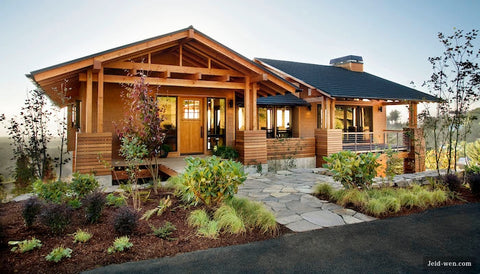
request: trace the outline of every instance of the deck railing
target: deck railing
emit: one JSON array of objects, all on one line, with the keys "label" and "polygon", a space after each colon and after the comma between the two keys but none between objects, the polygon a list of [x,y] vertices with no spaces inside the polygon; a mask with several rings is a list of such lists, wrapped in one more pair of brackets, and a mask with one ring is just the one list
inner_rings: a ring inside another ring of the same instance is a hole
[{"label": "deck railing", "polygon": [[386,130],[382,132],[343,132],[342,135],[343,150],[348,150],[358,152],[382,152],[389,148],[395,151],[407,151],[409,147],[410,140],[403,130]]}]

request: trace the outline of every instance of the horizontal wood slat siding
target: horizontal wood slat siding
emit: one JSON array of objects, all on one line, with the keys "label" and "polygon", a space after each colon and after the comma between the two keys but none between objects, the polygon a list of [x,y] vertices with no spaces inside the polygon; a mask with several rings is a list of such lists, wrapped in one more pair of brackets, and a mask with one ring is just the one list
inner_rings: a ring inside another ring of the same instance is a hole
[{"label": "horizontal wood slat siding", "polygon": [[[112,133],[108,132],[109,133],[77,133],[76,140],[76,149],[74,155],[74,171],[81,173],[93,173],[96,175],[111,175],[110,166],[105,166],[105,162],[111,165],[112,155]],[[99,159],[103,161],[101,163]]]},{"label": "horizontal wood slat siding", "polygon": [[275,160],[291,158],[298,158],[315,157],[315,137],[309,138],[298,138],[276,139],[267,139],[267,160]]},{"label": "horizontal wood slat siding", "polygon": [[267,164],[267,155],[266,132],[261,130],[259,131],[236,131],[236,148],[239,152],[240,160],[244,165]]},{"label": "horizontal wood slat siding", "polygon": [[321,167],[325,162],[323,159],[324,156],[328,156],[334,153],[340,152],[343,148],[342,147],[342,129],[315,129],[316,149],[316,157],[317,167]]}]

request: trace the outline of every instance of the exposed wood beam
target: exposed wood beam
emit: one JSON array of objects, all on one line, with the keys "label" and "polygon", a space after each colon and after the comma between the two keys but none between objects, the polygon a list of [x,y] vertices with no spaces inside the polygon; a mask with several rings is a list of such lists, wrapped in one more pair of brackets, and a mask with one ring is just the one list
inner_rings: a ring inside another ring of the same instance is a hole
[{"label": "exposed wood beam", "polygon": [[168,71],[161,71],[160,74],[160,78],[169,78],[171,77],[171,73]]},{"label": "exposed wood beam", "polygon": [[277,94],[285,95],[285,90],[269,81],[263,81],[265,82],[260,82],[262,85],[267,87],[274,91]]},{"label": "exposed wood beam", "polygon": [[97,73],[101,70],[102,66],[102,63],[100,61],[96,60],[94,60],[93,65],[93,73]]},{"label": "exposed wood beam", "polygon": [[218,69],[213,69],[193,67],[189,67],[185,66],[181,67],[172,65],[150,64],[141,63],[125,62],[119,62],[115,63],[107,64],[106,63],[105,68],[126,69],[133,69],[151,71],[156,71],[160,72],[163,71],[167,71],[175,73],[185,73],[190,74],[197,73],[209,75],[227,75],[237,77],[244,77],[244,75],[232,70]]},{"label": "exposed wood beam", "polygon": [[[232,89],[245,89],[245,83],[237,82],[223,82],[211,81],[199,80],[181,79],[146,77],[145,80],[148,83],[152,85],[178,86],[193,87],[217,88]],[[134,83],[140,79],[140,77],[136,77],[115,75],[104,75],[104,83]],[[79,81],[85,82],[87,78],[85,73],[81,73],[79,76]],[[94,74],[93,81],[94,82],[98,81],[98,77]]]},{"label": "exposed wood beam", "polygon": [[258,129],[257,122],[257,93],[258,87],[257,83],[253,83],[252,86],[252,122],[253,130],[257,130]]},{"label": "exposed wood beam", "polygon": [[272,89],[266,86],[262,85],[260,85],[260,90],[261,90],[271,96],[274,96],[278,94]]},{"label": "exposed wood beam", "polygon": [[268,80],[268,74],[263,73],[251,78],[251,82],[254,83],[266,81]]},{"label": "exposed wood beam", "polygon": [[85,107],[86,115],[86,133],[92,133],[93,127],[93,97],[93,93],[92,89],[93,83],[93,78],[92,71],[90,68],[88,71],[87,69],[86,80],[86,109]]},{"label": "exposed wood beam", "polygon": [[230,76],[228,75],[222,75],[220,76],[215,76],[211,79],[213,80],[221,82],[226,82],[230,81]]},{"label": "exposed wood beam", "polygon": [[179,66],[182,66],[183,60],[182,61],[183,57],[182,59],[183,55],[183,46],[181,43],[179,46]]},{"label": "exposed wood beam", "polygon": [[[232,71],[235,66],[236,65],[230,65],[225,62],[219,60],[229,60],[222,56],[215,53],[211,54],[205,52],[208,52],[208,48],[203,47],[205,46],[199,45],[204,48],[202,49],[198,49],[194,46],[191,44],[186,44],[185,47],[192,51],[196,54],[200,55],[208,59],[210,59],[210,66],[208,67],[211,67],[211,62],[213,61],[225,67],[225,68],[232,69]],[[212,58],[213,56],[215,60],[211,60]],[[244,71],[240,71],[245,74]]]},{"label": "exposed wood beam", "polygon": [[201,80],[202,76],[200,73],[194,73],[196,74],[189,75],[188,79],[195,80]]},{"label": "exposed wood beam", "polygon": [[64,74],[88,67],[93,65],[93,58],[89,58],[89,59],[84,60],[68,65],[55,68],[53,68],[49,70],[35,74],[34,77],[35,81],[39,82],[44,80]]},{"label": "exposed wood beam", "polygon": [[244,84],[244,92],[245,96],[244,98],[244,102],[245,118],[244,116],[245,122],[245,129],[246,131],[251,130],[251,119],[252,115],[251,114],[252,110],[251,93],[250,84],[250,80],[248,76],[247,76]]},{"label": "exposed wood beam", "polygon": [[190,39],[194,39],[195,38],[194,29],[188,29],[188,33],[187,37],[190,41]]}]

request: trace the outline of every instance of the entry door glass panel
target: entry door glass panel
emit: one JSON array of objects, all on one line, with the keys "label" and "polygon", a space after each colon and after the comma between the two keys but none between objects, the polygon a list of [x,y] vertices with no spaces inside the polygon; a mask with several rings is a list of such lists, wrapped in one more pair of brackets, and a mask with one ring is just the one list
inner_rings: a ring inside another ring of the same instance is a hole
[{"label": "entry door glass panel", "polygon": [[163,115],[163,121],[160,126],[166,131],[165,144],[171,145],[172,151],[177,151],[177,98],[173,97],[159,96],[157,99],[158,106],[161,114],[159,115]]},{"label": "entry door glass panel", "polygon": [[204,141],[204,132],[202,113],[202,99],[198,98],[182,98],[180,102],[181,109],[180,130],[180,153],[185,154],[198,154],[203,153]]},{"label": "entry door glass panel", "polygon": [[224,98],[209,98],[207,101],[207,149],[211,150],[218,146],[224,146],[225,144],[226,116],[226,109],[225,105],[226,101]]}]

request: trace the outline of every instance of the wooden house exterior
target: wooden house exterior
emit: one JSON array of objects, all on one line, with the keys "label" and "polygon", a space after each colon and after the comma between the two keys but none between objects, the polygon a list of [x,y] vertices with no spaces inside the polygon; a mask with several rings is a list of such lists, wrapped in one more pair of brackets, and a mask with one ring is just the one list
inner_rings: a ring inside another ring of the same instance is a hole
[{"label": "wooden house exterior", "polygon": [[[345,140],[354,136],[364,144],[368,137],[385,143],[386,117],[384,106],[389,104],[408,103],[412,112],[416,112],[416,105],[420,100],[384,100],[343,97],[337,97],[301,79],[272,66],[266,59],[249,60],[190,26],[181,30],[31,72],[28,76],[59,106],[68,107],[68,150],[73,152],[73,170],[86,173],[93,172],[97,175],[111,175],[111,167],[119,157],[118,153],[120,143],[115,133],[115,126],[124,118],[124,108],[121,95],[126,85],[134,83],[142,74],[160,104],[166,109],[163,125],[167,133],[166,142],[174,148],[169,157],[198,154],[208,154],[217,145],[234,146],[239,151],[241,160],[245,165],[267,164],[269,160],[292,158],[309,159],[310,166],[321,165],[322,157],[344,149]],[[335,124],[343,108],[344,126],[363,128],[352,132],[340,130]],[[410,128],[416,128],[416,114],[410,116]],[[423,168],[417,159],[417,171]],[[368,127],[364,124],[368,115]]]}]

